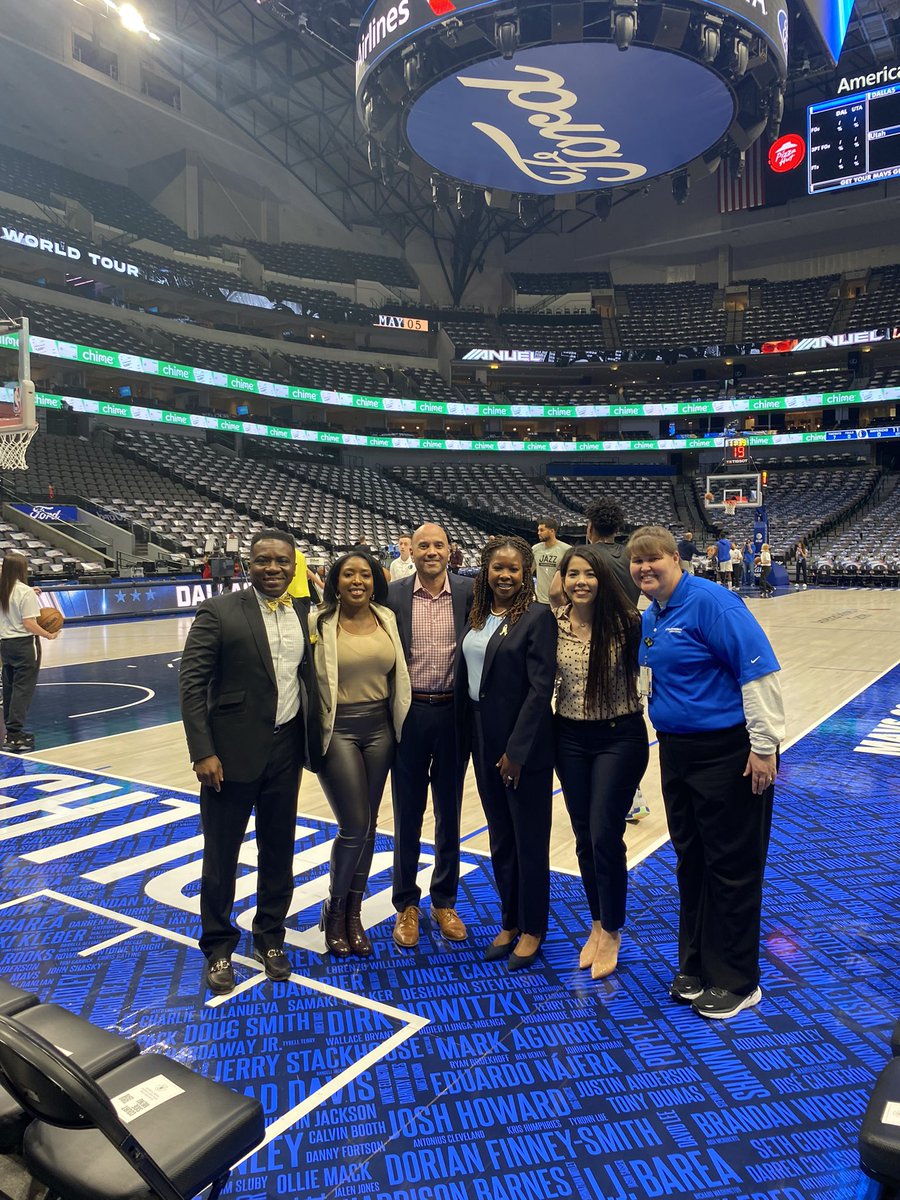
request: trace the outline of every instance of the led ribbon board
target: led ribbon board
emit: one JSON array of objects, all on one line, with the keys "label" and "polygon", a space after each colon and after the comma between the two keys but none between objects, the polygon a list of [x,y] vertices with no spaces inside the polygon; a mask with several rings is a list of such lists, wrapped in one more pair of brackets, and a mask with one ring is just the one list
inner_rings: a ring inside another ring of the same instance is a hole
[{"label": "led ribbon board", "polygon": [[[525,442],[505,440],[394,437],[305,430],[168,410],[39,392],[36,399],[37,407],[60,410],[65,406],[74,411],[105,418],[146,422],[233,433],[292,442],[419,451],[472,451],[568,454],[608,452],[637,452],[706,449],[724,446],[726,437],[675,439],[613,439],[572,442],[543,440]],[[873,427],[865,429],[751,436],[748,443],[750,447],[811,444],[825,442],[849,442],[900,437],[900,427]],[[0,389],[0,396],[8,395],[11,389]]]},{"label": "led ribbon board", "polygon": [[[833,407],[838,405],[890,403],[900,399],[900,386],[780,397],[742,397],[725,400],[572,405],[500,404],[430,401],[388,397],[378,397],[312,389],[228,375],[224,373],[40,337],[30,337],[31,354],[86,363],[126,372],[191,382],[203,386],[295,402],[387,412],[460,417],[559,419],[688,416]],[[0,348],[16,348],[18,334],[0,334]],[[124,410],[129,406],[103,402],[111,410]],[[233,420],[234,431],[247,431],[247,425]]]}]

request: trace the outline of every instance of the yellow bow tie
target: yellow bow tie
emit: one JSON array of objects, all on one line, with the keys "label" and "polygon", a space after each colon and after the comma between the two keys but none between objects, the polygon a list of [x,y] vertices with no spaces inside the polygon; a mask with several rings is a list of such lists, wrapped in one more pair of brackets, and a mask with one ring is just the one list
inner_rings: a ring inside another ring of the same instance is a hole
[{"label": "yellow bow tie", "polygon": [[276,599],[265,598],[265,603],[269,611],[276,612],[280,606],[287,607],[292,607],[292,596],[286,592]]}]

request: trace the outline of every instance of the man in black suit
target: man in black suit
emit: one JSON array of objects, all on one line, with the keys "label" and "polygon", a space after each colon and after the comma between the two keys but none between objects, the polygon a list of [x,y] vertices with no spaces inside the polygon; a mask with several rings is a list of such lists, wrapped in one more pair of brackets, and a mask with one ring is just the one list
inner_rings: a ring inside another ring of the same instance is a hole
[{"label": "man in black suit", "polygon": [[472,605],[472,578],[448,574],[450,547],[446,531],[435,523],[425,523],[413,534],[412,554],[416,573],[389,585],[388,605],[395,614],[412,682],[412,704],[398,745],[392,775],[394,834],[393,902],[397,912],[393,937],[398,946],[409,948],[418,944],[420,889],[416,881],[420,853],[422,824],[430,781],[435,820],[435,861],[430,888],[432,917],[448,941],[464,941],[468,931],[455,910],[459,875],[460,817],[463,784],[468,756],[460,747],[455,725],[453,697],[456,645]]},{"label": "man in black suit", "polygon": [[262,530],[253,536],[249,560],[250,588],[213,597],[200,605],[184,648],[180,674],[181,709],[192,765],[200,783],[200,806],[204,845],[200,898],[202,933],[199,944],[208,961],[206,980],[211,990],[222,995],[235,987],[231,958],[241,935],[231,919],[239,854],[251,814],[255,810],[258,863],[257,905],[252,928],[255,954],[272,980],[287,980],[292,966],[283,949],[286,915],[293,892],[293,863],[298,789],[304,763],[316,771],[322,758],[318,695],[307,623],[302,609],[286,591],[296,568],[293,536],[280,530]]}]

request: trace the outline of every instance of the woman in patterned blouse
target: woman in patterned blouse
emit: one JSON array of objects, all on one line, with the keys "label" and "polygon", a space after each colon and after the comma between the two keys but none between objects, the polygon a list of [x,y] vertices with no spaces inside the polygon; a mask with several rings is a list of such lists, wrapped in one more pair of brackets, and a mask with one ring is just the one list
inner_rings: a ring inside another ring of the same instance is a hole
[{"label": "woman in patterned blouse", "polygon": [[648,763],[648,737],[637,689],[637,653],[641,630],[640,616],[603,559],[591,545],[569,549],[559,566],[567,602],[555,612],[558,624],[558,686],[555,725],[556,768],[575,835],[578,862],[592,921],[590,936],[580,952],[579,967],[590,969],[595,980],[610,975],[616,968],[625,916],[627,870],[624,831],[630,804]]}]

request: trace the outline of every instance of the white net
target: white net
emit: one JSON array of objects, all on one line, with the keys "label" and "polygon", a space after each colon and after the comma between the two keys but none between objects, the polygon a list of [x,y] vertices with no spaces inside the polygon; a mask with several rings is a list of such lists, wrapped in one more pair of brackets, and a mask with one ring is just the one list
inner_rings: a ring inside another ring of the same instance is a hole
[{"label": "white net", "polygon": [[36,427],[23,429],[9,430],[0,430],[0,471],[11,470],[27,470],[26,453],[32,439],[37,431]]},{"label": "white net", "polygon": [[723,506],[726,516],[735,516],[737,504],[737,499],[725,499]]}]

